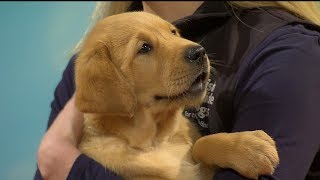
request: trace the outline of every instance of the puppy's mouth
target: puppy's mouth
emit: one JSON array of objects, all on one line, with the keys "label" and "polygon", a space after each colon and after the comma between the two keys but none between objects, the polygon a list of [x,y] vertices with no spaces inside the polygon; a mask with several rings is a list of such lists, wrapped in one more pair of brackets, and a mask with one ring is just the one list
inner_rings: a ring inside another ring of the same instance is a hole
[{"label": "puppy's mouth", "polygon": [[199,95],[204,91],[206,82],[206,78],[208,75],[208,73],[207,72],[203,72],[201,73],[200,73],[187,90],[184,91],[176,95],[170,96],[160,96],[156,95],[155,98],[157,100],[166,100],[164,99],[173,100],[182,98],[186,98],[195,97]]}]

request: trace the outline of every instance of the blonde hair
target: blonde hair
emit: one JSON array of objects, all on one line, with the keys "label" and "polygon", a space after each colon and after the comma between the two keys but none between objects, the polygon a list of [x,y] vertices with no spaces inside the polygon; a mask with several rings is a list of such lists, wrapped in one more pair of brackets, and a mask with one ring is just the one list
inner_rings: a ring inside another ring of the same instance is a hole
[{"label": "blonde hair", "polygon": [[294,15],[302,19],[306,20],[315,24],[320,25],[320,3],[316,1],[228,1],[228,5],[229,4],[234,7],[243,9],[247,9],[263,7],[274,7],[279,8],[285,10]]},{"label": "blonde hair", "polygon": [[87,29],[83,36],[77,44],[72,51],[73,54],[79,52],[83,43],[84,38],[94,25],[100,20],[108,16],[109,16],[122,13],[127,11],[127,10],[132,3],[134,1],[104,1],[100,2],[96,2],[96,5],[94,10],[91,16],[91,20],[90,24]]},{"label": "blonde hair", "polygon": [[[316,1],[226,1],[231,7],[243,9],[248,9],[264,7],[274,7],[279,8],[285,10],[298,17],[302,19],[318,25],[320,25],[320,3]],[[97,2],[95,9],[92,15],[92,19],[91,23],[84,36],[85,37],[87,33],[91,28],[93,26],[100,20],[108,16],[122,13],[127,11],[130,6],[134,1],[115,1],[107,2]],[[79,51],[83,41],[83,37],[76,46],[73,51],[75,53]]]}]

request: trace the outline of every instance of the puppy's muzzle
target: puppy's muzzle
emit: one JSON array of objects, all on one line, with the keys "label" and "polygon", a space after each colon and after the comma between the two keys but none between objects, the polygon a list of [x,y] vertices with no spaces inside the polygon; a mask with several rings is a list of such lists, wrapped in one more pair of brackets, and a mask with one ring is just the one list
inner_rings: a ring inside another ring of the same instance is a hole
[{"label": "puppy's muzzle", "polygon": [[202,46],[196,45],[198,46],[192,46],[186,49],[185,54],[185,58],[189,64],[190,63],[196,65],[202,65],[204,62],[205,58],[205,54],[206,54],[205,50]]}]

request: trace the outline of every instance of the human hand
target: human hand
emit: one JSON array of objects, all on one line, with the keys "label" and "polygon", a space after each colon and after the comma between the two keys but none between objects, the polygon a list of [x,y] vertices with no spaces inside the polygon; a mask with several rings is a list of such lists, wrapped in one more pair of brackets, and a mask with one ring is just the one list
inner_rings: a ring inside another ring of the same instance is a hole
[{"label": "human hand", "polygon": [[74,95],[66,104],[57,117],[51,126],[45,134],[40,144],[38,152],[38,167],[44,179],[66,179],[72,166],[74,162],[81,153],[77,148],[81,138],[82,133],[83,121],[83,115],[76,107],[74,101]]}]

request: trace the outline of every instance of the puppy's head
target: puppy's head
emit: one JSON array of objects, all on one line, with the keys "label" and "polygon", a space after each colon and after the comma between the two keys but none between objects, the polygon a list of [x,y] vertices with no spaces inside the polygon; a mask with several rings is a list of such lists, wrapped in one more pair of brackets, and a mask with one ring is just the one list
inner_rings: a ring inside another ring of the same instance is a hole
[{"label": "puppy's head", "polygon": [[93,113],[103,113],[114,115],[132,116],[137,107],[155,107],[155,108],[192,105],[196,105],[202,102],[205,95],[209,69],[209,63],[204,48],[197,44],[188,40],[181,38],[176,28],[171,24],[154,15],[143,12],[133,12],[115,15],[105,18],[94,27],[85,40],[84,45],[76,61],[75,71],[76,91],[76,103],[78,107],[82,112]]}]

